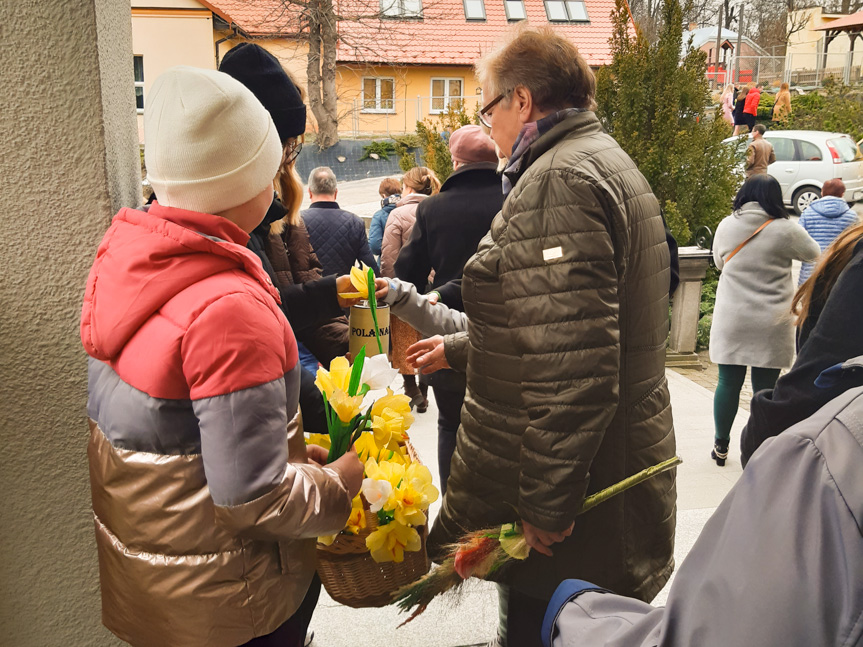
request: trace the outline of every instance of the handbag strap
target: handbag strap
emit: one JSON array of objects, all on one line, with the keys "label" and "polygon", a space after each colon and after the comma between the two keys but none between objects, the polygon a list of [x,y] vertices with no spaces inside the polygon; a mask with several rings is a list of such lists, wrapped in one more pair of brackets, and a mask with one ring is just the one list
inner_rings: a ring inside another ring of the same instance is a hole
[{"label": "handbag strap", "polygon": [[724,264],[726,264],[748,243],[759,233],[773,221],[772,217],[764,223],[757,229],[736,248],[732,251],[730,255],[725,259]]}]

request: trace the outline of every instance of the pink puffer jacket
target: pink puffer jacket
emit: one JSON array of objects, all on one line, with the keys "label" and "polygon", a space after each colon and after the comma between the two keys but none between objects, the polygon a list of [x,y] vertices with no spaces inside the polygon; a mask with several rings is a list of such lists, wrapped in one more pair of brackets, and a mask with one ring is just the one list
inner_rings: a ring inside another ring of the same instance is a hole
[{"label": "pink puffer jacket", "polygon": [[395,278],[394,266],[401,249],[409,239],[416,220],[416,213],[419,202],[430,196],[413,193],[403,197],[398,201],[397,206],[388,217],[383,236],[380,268],[382,277]]}]

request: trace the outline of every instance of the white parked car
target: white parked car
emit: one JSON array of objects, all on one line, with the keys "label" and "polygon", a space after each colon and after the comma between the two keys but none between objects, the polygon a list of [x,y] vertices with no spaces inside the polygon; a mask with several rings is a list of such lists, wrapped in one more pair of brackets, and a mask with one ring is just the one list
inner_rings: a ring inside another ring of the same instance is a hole
[{"label": "white parked car", "polygon": [[[812,201],[821,197],[821,188],[828,179],[841,178],[846,186],[845,200],[850,203],[863,200],[863,156],[858,146],[849,135],[818,131],[784,130],[768,130],[764,137],[774,146],[776,161],[768,167],[768,173],[781,184],[784,203],[799,215]],[[748,146],[748,136],[727,138],[726,143],[737,143],[742,147]]]}]

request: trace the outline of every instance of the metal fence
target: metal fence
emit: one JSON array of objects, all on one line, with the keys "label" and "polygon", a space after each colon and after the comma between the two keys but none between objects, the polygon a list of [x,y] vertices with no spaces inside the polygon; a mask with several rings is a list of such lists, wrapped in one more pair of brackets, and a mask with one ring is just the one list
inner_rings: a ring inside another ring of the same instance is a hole
[{"label": "metal fence", "polygon": [[786,73],[784,80],[794,85],[814,87],[821,86],[828,77],[841,81],[849,85],[859,83],[863,80],[863,52],[852,52],[793,54],[787,56]]},{"label": "metal fence", "polygon": [[707,77],[714,88],[719,88],[729,82],[765,84],[772,87],[777,87],[783,82],[804,88],[812,88],[821,87],[826,79],[831,78],[850,84],[860,83],[863,79],[863,51],[830,53],[792,54],[785,56],[743,56],[733,59],[728,66],[721,66],[717,72],[712,65],[708,68]]},{"label": "metal fence", "polygon": [[340,133],[347,136],[358,137],[377,136],[384,135],[388,137],[416,132],[416,123],[428,119],[434,120],[445,115],[449,106],[456,108],[463,106],[468,115],[472,116],[480,107],[481,98],[477,96],[439,97],[418,97],[405,99],[379,98],[374,100],[359,98],[349,101],[339,101],[339,113]]}]

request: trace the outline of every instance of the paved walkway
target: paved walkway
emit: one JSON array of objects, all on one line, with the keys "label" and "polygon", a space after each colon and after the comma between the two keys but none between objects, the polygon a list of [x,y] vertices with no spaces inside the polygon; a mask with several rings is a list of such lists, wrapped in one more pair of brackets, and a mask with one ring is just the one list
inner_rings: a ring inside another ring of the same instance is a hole
[{"label": "paved walkway", "polygon": [[[376,609],[353,609],[339,605],[323,593],[312,623],[316,636],[315,647],[370,647],[385,643],[389,647],[453,647],[485,644],[494,634],[498,617],[495,588],[487,582],[474,581],[458,599],[441,599],[433,603],[425,614],[403,629],[396,628],[405,617],[391,607]],[[741,468],[738,457],[734,453],[725,468],[719,468],[708,458],[713,436],[712,391],[669,369],[667,373],[670,386],[679,454],[685,459],[678,472],[678,505],[675,559],[679,564],[691,548],[706,521],[739,477]],[[410,435],[425,463],[431,467],[437,485],[436,454],[436,407],[431,393],[428,413],[418,415]],[[732,434],[732,446],[737,447],[740,429],[746,421],[745,412],[740,411]],[[653,603],[663,604],[667,595],[667,587]],[[439,503],[431,509],[431,519],[437,514]]]},{"label": "paved walkway", "polygon": [[[709,351],[705,350],[698,353],[703,368],[701,370],[690,368],[673,368],[672,370],[687,378],[710,391],[715,393],[718,383],[718,365],[711,363],[709,357]],[[740,395],[739,408],[748,412],[753,395],[751,383],[751,374],[748,373]]]}]

